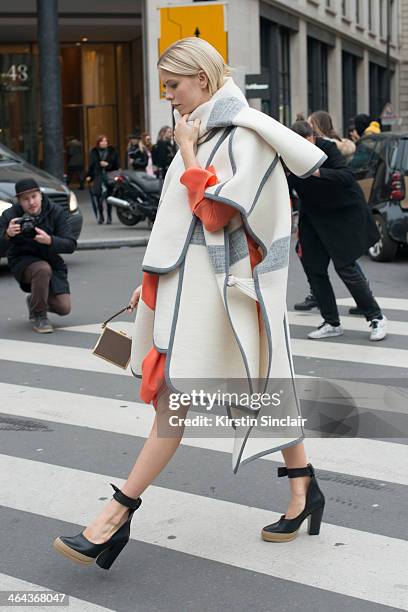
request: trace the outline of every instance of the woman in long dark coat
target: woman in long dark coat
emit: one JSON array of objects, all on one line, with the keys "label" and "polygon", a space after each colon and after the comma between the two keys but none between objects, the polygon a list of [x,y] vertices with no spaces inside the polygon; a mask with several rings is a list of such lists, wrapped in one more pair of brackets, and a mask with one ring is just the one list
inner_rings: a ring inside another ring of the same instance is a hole
[{"label": "woman in long dark coat", "polygon": [[[90,151],[89,164],[87,175],[87,181],[93,181],[92,194],[96,198],[97,202],[99,216],[98,221],[99,224],[104,223],[103,202],[107,198],[108,192],[108,173],[119,169],[119,160],[118,155],[114,147],[109,145],[107,135],[100,135],[97,139],[95,147]],[[111,224],[112,220],[112,206],[107,202],[107,224]]]},{"label": "woman in long dark coat", "polygon": [[327,155],[327,159],[314,175],[306,179],[300,179],[291,173],[288,178],[289,186],[296,190],[301,200],[301,206],[299,220],[299,239],[298,252],[324,321],[317,330],[307,334],[310,339],[319,339],[342,335],[343,331],[341,326],[334,292],[328,274],[328,267],[331,259],[337,272],[369,323],[371,329],[370,340],[383,340],[386,335],[386,320],[372,294],[367,280],[357,261],[379,238],[378,231],[361,189],[334,142],[316,137],[311,126],[305,121],[298,121],[292,126],[292,130],[314,143]]}]

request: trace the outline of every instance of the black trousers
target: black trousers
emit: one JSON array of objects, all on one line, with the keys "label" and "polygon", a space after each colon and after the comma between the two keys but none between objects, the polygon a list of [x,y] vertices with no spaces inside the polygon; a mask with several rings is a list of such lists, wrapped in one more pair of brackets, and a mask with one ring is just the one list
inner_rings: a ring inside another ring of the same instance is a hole
[{"label": "black trousers", "polygon": [[[302,222],[299,227],[299,246],[298,253],[300,257],[312,291],[315,297],[324,321],[335,326],[340,324],[339,315],[335,296],[328,273],[328,268],[331,258],[317,233],[309,222]],[[333,262],[337,273],[346,286],[358,306],[362,311],[368,321],[382,317],[381,310],[372,293],[368,282],[359,264],[356,261],[344,266],[340,266]]]}]

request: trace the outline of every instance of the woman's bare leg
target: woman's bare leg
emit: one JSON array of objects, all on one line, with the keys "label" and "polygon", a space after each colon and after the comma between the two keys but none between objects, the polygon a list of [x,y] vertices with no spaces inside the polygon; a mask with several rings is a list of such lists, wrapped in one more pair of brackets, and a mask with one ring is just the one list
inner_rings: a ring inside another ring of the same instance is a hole
[{"label": "woman's bare leg", "polygon": [[[290,478],[289,480],[291,491],[291,499],[285,516],[289,519],[294,518],[302,512],[305,506],[307,489],[311,478],[310,476],[303,476],[305,477]],[[306,467],[308,462],[303,442],[293,446],[282,450],[282,454],[287,468],[293,468]]]},{"label": "woman's bare leg", "polygon": [[[175,414],[182,419],[188,411],[188,407],[182,407],[175,412],[169,408],[169,393],[166,388],[159,396],[155,419],[150,434],[141,450],[125,484],[121,488],[122,492],[133,499],[139,497],[161,472],[171,459],[180,444],[184,431],[184,427],[171,427],[171,436],[165,437],[166,428],[170,416]],[[126,521],[128,514],[128,509],[112,498],[97,517],[83,532],[85,537],[94,543],[102,543],[110,538],[113,533]]]}]

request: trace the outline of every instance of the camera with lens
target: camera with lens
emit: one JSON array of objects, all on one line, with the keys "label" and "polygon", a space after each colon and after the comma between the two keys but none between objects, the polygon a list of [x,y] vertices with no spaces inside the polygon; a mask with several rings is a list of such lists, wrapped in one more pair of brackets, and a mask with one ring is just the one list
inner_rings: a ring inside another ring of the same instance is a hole
[{"label": "camera with lens", "polygon": [[37,225],[37,219],[29,214],[24,214],[20,219],[16,219],[16,223],[21,226],[21,235],[26,238],[33,238],[36,236],[36,232],[35,228]]}]

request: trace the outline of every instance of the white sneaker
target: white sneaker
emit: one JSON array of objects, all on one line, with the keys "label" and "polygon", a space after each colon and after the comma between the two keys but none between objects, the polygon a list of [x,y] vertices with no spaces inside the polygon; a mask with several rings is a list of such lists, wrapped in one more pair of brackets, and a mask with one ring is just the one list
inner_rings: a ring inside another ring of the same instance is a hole
[{"label": "white sneaker", "polygon": [[341,325],[333,326],[329,323],[323,322],[315,331],[308,333],[308,338],[313,339],[321,339],[329,337],[333,337],[343,335],[343,330]]},{"label": "white sneaker", "polygon": [[370,335],[370,341],[377,341],[381,340],[385,338],[387,334],[387,320],[384,314],[382,319],[374,319],[370,321],[371,332]]}]

